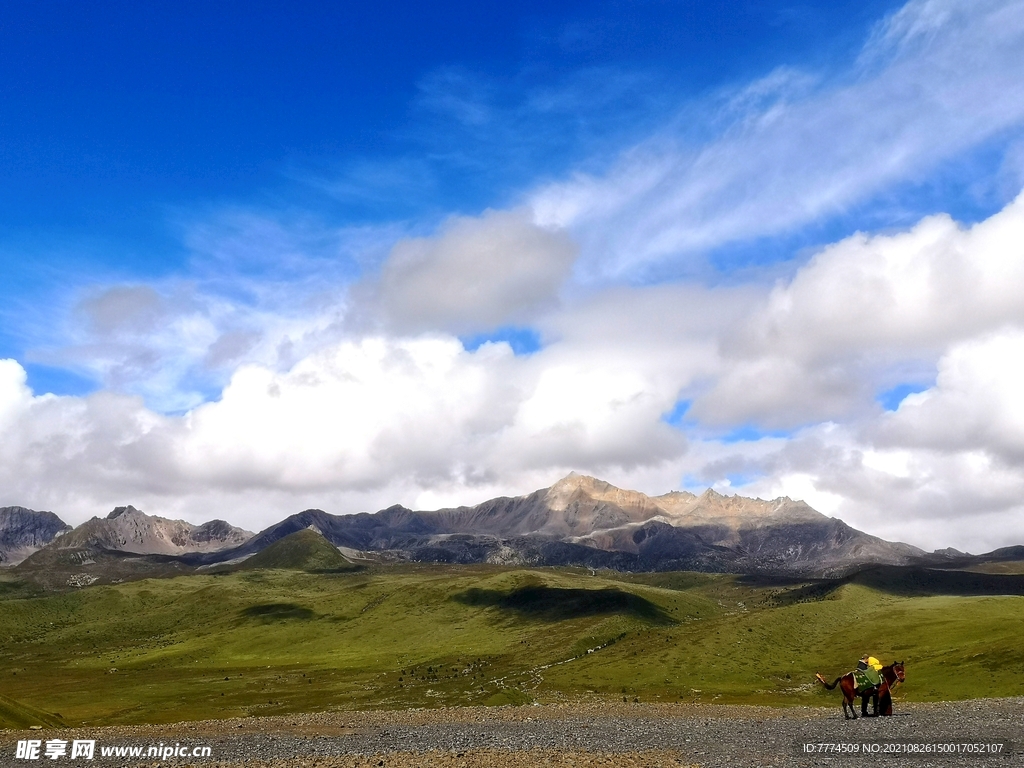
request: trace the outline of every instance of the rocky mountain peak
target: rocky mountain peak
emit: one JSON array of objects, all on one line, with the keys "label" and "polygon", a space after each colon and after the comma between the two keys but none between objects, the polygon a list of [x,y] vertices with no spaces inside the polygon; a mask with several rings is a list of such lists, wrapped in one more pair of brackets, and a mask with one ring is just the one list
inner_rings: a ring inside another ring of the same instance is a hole
[{"label": "rocky mountain peak", "polygon": [[54,546],[63,549],[77,548],[110,550],[144,554],[175,555],[191,552],[206,552],[235,547],[250,539],[253,533],[234,527],[222,520],[213,520],[198,526],[182,520],[173,520],[147,514],[131,505],[117,507],[104,518],[93,518],[56,542]]},{"label": "rocky mountain peak", "polygon": [[45,545],[64,535],[72,529],[56,515],[47,511],[37,511],[18,506],[0,508],[0,565],[8,566],[20,562]]},{"label": "rocky mountain peak", "polygon": [[599,486],[608,486],[608,484],[591,476],[585,475],[573,471],[552,485],[548,490],[548,495],[557,495],[570,494],[580,489],[594,490]]},{"label": "rocky mountain peak", "polygon": [[650,498],[639,492],[617,488],[609,483],[590,476],[572,472],[547,489],[545,496],[545,502],[550,509],[558,511],[565,510],[573,501],[585,501],[604,502],[624,507],[647,506]]},{"label": "rocky mountain peak", "polygon": [[111,520],[115,519],[125,514],[130,514],[134,513],[141,514],[139,510],[130,505],[122,506],[116,507],[108,514],[106,519]]}]

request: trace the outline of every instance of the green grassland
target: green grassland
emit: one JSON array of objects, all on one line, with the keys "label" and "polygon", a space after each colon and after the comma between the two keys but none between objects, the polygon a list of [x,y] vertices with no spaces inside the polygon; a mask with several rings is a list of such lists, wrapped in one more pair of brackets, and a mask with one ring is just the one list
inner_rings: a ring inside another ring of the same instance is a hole
[{"label": "green grassland", "polygon": [[323,555],[315,572],[289,567],[289,552],[281,548],[262,559],[275,566],[83,588],[58,594],[36,592],[7,574],[0,583],[0,727],[24,726],[26,722],[81,724],[141,723],[356,708],[396,708],[544,702],[579,697],[638,700],[839,706],[839,695],[812,684],[816,670],[830,677],[849,670],[862,653],[907,661],[907,681],[896,699],[920,701],[1024,695],[1023,596],[906,595],[853,582],[835,586],[758,584],[738,576],[682,573],[636,575],[568,569],[397,564],[358,567]]}]

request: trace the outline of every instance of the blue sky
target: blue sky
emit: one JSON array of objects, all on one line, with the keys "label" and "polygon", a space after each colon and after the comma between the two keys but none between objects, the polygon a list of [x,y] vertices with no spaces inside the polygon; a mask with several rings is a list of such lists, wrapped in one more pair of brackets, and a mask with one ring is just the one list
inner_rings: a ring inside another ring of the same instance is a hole
[{"label": "blue sky", "polygon": [[[577,166],[601,168],[618,151],[716,90],[749,80],[780,64],[842,67],[854,56],[869,26],[889,7],[883,4],[735,5],[654,2],[586,4],[395,4],[362,7],[348,4],[185,3],[159,8],[117,2],[89,8],[73,3],[22,3],[9,7],[0,42],[4,109],[0,163],[0,235],[7,275],[4,299],[47,298],[66,272],[144,280],[190,272],[190,255],[180,227],[231,206],[311,215],[330,225],[394,222],[429,228],[444,216],[508,204],[541,179],[557,178]],[[6,335],[0,353],[21,356],[31,341]],[[697,136],[708,127],[688,126]]]},{"label": "blue sky", "polygon": [[[9,8],[3,32],[4,102],[4,230],[14,236],[63,235],[153,247],[162,207],[275,199],[277,195],[301,195],[303,178],[404,160],[430,165],[442,198],[433,204],[410,194],[367,212],[354,201],[316,201],[341,218],[391,217],[453,207],[472,211],[501,200],[511,186],[531,183],[543,168],[556,175],[602,142],[620,140],[688,99],[765,72],[780,63],[825,62],[854,56],[867,29],[888,7],[881,4],[820,4],[816,7],[673,3],[531,4],[384,4],[373,7],[331,3],[228,3],[180,3],[158,9],[123,2],[88,8],[74,3],[20,3]],[[491,113],[517,113],[524,130],[513,146],[495,146],[508,136],[473,131],[473,117]],[[554,95],[592,72],[594,86],[570,110],[527,103],[542,90]],[[619,87],[616,78],[625,78],[640,87]]]},{"label": "blue sky", "polygon": [[1016,290],[1023,257],[1015,243],[1024,173],[1024,7],[1013,1],[914,0],[903,3],[542,3],[355,6],[335,3],[13,4],[0,31],[0,356],[0,423],[11,452],[6,503],[52,508],[72,519],[125,503],[198,520],[213,503],[251,528],[305,505],[346,513],[393,503],[434,506],[533,490],[574,469],[654,493],[696,483],[750,495],[799,495],[823,510],[891,538],[976,548],[1024,539],[1024,531],[991,522],[1018,518],[1024,475],[1012,383],[1022,374],[995,352],[1014,349],[1024,328]]}]

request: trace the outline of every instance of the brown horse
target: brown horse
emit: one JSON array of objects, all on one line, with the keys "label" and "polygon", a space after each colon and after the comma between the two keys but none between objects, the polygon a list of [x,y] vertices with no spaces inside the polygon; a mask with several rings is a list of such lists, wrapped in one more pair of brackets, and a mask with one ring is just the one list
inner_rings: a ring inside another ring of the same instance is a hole
[{"label": "brown horse", "polygon": [[[883,667],[881,671],[882,680],[880,686],[857,689],[853,671],[841,676],[830,684],[826,680],[820,673],[816,673],[816,679],[830,690],[839,685],[844,697],[842,704],[844,717],[848,719],[857,717],[853,703],[856,697],[861,696],[862,716],[868,716],[867,707],[868,697],[873,700],[873,716],[892,714],[891,689],[905,680],[904,662],[900,661]],[[883,709],[879,712],[880,701]]]}]

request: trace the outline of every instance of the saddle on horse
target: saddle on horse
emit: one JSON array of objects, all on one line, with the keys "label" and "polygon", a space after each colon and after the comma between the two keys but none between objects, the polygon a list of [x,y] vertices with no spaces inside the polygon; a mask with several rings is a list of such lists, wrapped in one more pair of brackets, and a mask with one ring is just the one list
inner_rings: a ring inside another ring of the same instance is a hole
[{"label": "saddle on horse", "polygon": [[869,665],[866,669],[854,669],[853,674],[857,693],[860,694],[878,688],[881,684],[881,676],[879,672]]}]

